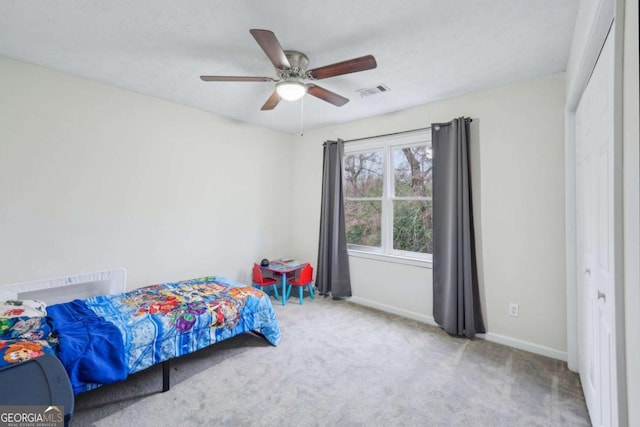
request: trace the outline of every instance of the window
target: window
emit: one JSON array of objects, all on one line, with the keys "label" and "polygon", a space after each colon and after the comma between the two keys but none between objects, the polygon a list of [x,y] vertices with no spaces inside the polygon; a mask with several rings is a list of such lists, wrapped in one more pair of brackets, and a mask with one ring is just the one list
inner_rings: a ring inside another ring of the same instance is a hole
[{"label": "window", "polygon": [[429,130],[403,135],[370,139],[364,142],[356,142],[345,144],[345,152],[343,166],[346,229],[348,248],[355,251],[409,258],[431,259],[432,247],[432,152]]}]

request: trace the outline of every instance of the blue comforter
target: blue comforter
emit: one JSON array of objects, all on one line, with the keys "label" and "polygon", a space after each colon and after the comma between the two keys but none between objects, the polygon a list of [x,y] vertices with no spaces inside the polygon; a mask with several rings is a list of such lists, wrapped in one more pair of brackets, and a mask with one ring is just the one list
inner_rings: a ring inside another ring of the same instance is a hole
[{"label": "blue comforter", "polygon": [[83,391],[88,383],[107,384],[123,380],[128,376],[128,370],[123,339],[119,329],[112,323],[101,318],[88,308],[83,300],[75,300],[68,303],[53,305],[48,308],[48,314],[54,321],[54,329],[57,334],[58,340],[57,355],[62,362],[70,378],[74,393]]},{"label": "blue comforter", "polygon": [[248,331],[259,331],[273,346],[277,345],[280,339],[280,330],[269,297],[260,290],[223,278],[206,277],[175,283],[167,283],[145,287],[127,293],[96,297],[50,306],[48,312],[59,340],[58,355],[68,372],[76,394],[106,384],[125,379],[128,375],[169,359],[193,352],[217,342]]}]

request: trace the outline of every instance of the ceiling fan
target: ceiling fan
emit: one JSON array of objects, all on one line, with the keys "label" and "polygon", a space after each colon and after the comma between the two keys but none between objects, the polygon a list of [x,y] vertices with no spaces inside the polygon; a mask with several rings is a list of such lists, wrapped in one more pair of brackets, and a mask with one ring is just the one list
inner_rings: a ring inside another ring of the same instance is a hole
[{"label": "ceiling fan", "polygon": [[293,101],[299,99],[307,93],[336,106],[342,106],[350,100],[313,83],[303,83],[304,80],[319,80],[327,78],[376,68],[377,64],[375,59],[372,55],[368,55],[308,70],[307,67],[309,62],[307,56],[301,52],[290,50],[283,50],[274,33],[268,30],[256,29],[251,29],[250,32],[275,67],[278,78],[264,77],[234,76],[200,76],[201,80],[206,81],[231,82],[276,82],[275,89],[260,110],[273,110],[282,99]]}]

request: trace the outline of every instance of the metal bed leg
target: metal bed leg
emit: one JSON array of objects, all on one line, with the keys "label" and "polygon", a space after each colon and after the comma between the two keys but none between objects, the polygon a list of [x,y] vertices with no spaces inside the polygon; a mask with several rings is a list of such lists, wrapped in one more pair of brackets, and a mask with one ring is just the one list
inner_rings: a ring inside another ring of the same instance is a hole
[{"label": "metal bed leg", "polygon": [[170,388],[170,359],[165,361],[164,361],[162,365],[163,367],[163,385],[162,392],[167,392]]}]

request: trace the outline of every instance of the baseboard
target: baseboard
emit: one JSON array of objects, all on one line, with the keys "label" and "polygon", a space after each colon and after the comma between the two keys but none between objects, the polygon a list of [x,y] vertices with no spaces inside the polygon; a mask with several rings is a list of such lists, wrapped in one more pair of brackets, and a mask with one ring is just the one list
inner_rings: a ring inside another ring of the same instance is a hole
[{"label": "baseboard", "polygon": [[567,360],[567,352],[558,350],[552,348],[529,342],[493,333],[489,332],[485,334],[476,334],[477,337],[488,341],[497,343],[544,356],[560,360],[566,362]]},{"label": "baseboard", "polygon": [[[567,362],[567,353],[552,348],[494,333],[489,332],[484,334],[477,334],[476,337],[482,339],[533,353]],[[411,311],[400,309],[396,307],[357,297],[350,297],[348,301],[358,304],[425,323],[434,326],[438,326],[433,317]]]},{"label": "baseboard", "polygon": [[380,310],[389,313],[394,314],[432,325],[434,326],[438,326],[433,318],[433,317],[410,311],[406,310],[400,309],[396,307],[380,303],[366,299],[357,297],[350,297],[348,301],[361,305]]}]

